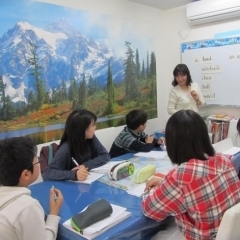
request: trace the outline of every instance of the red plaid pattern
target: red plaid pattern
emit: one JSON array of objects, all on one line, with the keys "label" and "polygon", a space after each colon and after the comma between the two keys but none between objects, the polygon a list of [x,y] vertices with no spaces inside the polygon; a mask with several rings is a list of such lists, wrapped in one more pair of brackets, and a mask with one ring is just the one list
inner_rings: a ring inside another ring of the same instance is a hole
[{"label": "red plaid pattern", "polygon": [[217,232],[220,222],[225,211],[240,201],[240,182],[233,166],[230,160],[219,154],[204,161],[196,159],[192,159],[187,162],[182,164],[175,169],[171,170],[166,176],[164,180],[155,190],[144,196],[142,203],[143,211],[145,215],[158,221],[165,219],[168,215],[175,216],[176,222],[180,230],[188,240],[194,240],[201,239],[208,240],[214,238]]}]

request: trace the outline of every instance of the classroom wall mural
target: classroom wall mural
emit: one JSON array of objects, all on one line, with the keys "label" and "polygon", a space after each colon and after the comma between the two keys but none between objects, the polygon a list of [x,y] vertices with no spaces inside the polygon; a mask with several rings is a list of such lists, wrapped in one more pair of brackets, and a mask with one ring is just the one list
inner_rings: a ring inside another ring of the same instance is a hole
[{"label": "classroom wall mural", "polygon": [[98,117],[97,128],[125,125],[125,114],[131,110],[137,108],[147,110],[150,119],[157,117],[156,63],[154,38],[151,26],[144,25],[127,19],[76,9],[36,1],[24,0],[0,0],[0,139],[8,137],[28,135],[38,143],[46,142],[60,139],[63,131],[65,120],[73,109],[84,108],[94,112]]}]

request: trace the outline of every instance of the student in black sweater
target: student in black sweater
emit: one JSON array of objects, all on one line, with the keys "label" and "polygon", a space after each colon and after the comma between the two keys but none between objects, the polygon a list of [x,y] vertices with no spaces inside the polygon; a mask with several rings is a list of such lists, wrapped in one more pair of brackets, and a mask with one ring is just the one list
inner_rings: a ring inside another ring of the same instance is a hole
[{"label": "student in black sweater", "polygon": [[129,152],[147,152],[151,151],[154,147],[158,147],[164,143],[165,139],[163,138],[156,139],[152,137],[147,135],[144,131],[146,127],[148,116],[146,112],[142,110],[131,110],[126,116],[126,124],[127,126],[122,130],[113,143],[109,153],[110,153],[111,158],[112,158],[125,154]]},{"label": "student in black sweater", "polygon": [[[88,171],[99,166],[103,165],[109,161],[110,157],[106,149],[102,145],[94,134],[96,128],[95,123],[97,119],[96,115],[89,111],[79,109],[81,110],[74,110],[68,117],[66,123],[64,132],[62,137],[60,143],[57,153],[55,155],[52,163],[48,165],[48,166],[43,173],[43,180],[78,180],[85,181],[89,173]],[[78,166],[74,163],[74,159],[79,164]]]}]

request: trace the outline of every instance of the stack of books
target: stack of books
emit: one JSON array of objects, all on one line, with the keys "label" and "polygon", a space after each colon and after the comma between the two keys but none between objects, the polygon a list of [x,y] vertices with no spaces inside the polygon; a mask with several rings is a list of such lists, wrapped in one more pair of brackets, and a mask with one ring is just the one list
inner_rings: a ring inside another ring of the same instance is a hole
[{"label": "stack of books", "polygon": [[228,116],[225,114],[215,114],[217,115],[212,115],[207,118],[210,120],[210,131],[213,135],[212,143],[215,143],[223,140],[227,138],[228,137],[229,121],[235,117],[229,116]]}]

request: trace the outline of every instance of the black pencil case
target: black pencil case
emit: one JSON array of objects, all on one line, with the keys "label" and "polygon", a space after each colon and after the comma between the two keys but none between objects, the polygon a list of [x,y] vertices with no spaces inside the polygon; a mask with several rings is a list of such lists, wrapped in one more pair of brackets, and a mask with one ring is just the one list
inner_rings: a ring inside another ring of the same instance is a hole
[{"label": "black pencil case", "polygon": [[83,229],[107,217],[111,215],[113,211],[111,204],[104,199],[100,199],[87,207],[88,208],[84,211],[74,215],[71,219],[71,224],[73,228],[77,231],[81,233],[83,233]]}]

